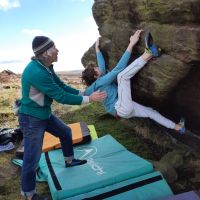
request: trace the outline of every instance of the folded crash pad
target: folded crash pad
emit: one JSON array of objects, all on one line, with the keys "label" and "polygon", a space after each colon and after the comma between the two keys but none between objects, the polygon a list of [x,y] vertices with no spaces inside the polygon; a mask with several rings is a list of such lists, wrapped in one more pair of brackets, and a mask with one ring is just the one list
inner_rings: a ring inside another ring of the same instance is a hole
[{"label": "folded crash pad", "polygon": [[[91,140],[90,131],[88,128],[87,124],[84,122],[76,122],[78,123],[69,124],[67,125],[71,128],[72,132],[72,136],[73,144],[82,144],[90,141]],[[43,143],[42,151],[45,152],[53,149],[60,148],[61,146],[59,138],[58,138],[47,132],[45,132]]]},{"label": "folded crash pad", "polygon": [[[79,122],[75,123],[69,124],[68,125],[72,130],[72,135],[73,143],[74,145],[86,143],[90,141],[90,140],[94,138],[94,139],[98,137],[97,136],[95,129],[93,125],[88,125],[84,122]],[[43,143],[42,151],[44,152],[58,148],[62,147],[61,146],[60,143],[59,138],[56,137],[47,132],[45,132]],[[22,141],[16,151],[16,156],[21,159],[23,158],[24,150],[24,148],[23,141]]]}]

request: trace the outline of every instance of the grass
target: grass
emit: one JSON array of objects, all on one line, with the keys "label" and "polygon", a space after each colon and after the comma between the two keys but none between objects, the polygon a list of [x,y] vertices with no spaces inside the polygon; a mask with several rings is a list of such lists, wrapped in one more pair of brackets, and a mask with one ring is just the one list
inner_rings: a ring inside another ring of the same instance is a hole
[{"label": "grass", "polygon": [[[106,114],[102,106],[98,103],[91,104],[88,106],[78,106],[73,107],[64,105],[60,105],[54,102],[53,108],[54,112],[66,123],[73,123],[79,121],[83,121],[88,124],[93,124],[95,127],[99,137],[100,137],[106,134],[110,134],[117,140],[131,151],[141,156],[146,159],[150,159],[154,160],[157,159],[152,153],[148,146],[149,146],[149,142],[145,142],[145,140],[135,134],[134,133],[133,126],[132,122],[125,121],[127,122],[117,120],[113,117]],[[15,150],[8,153],[1,153],[0,160],[0,200],[8,200],[12,199],[19,200],[21,199],[20,192],[20,174],[21,168],[13,165],[11,161],[15,156]],[[37,183],[37,189],[39,194],[50,196],[50,192],[46,183]],[[17,124],[16,118],[11,118],[9,123]]]},{"label": "grass", "polygon": [[[109,134],[112,136],[129,150],[142,157],[147,160],[152,160],[157,161],[171,149],[167,145],[166,139],[160,142],[160,135],[167,131],[150,120],[146,119],[136,118],[129,120],[117,119],[105,113],[104,109],[100,103],[96,103],[80,106],[74,106],[62,105],[57,103],[53,103],[53,112],[67,124],[82,121],[94,125],[99,137]],[[0,153],[0,200],[9,200],[13,199],[17,200],[21,199],[20,191],[21,185],[20,187],[21,168],[12,164],[11,161],[15,156],[15,151],[19,143],[20,142],[15,141],[16,148],[12,152],[6,153]],[[18,123],[17,117],[12,114],[12,104],[14,100],[20,96],[19,88],[12,87],[9,89],[0,89],[0,123],[1,127],[16,127]],[[47,183],[37,183],[37,190],[39,194],[46,196],[51,197]],[[187,181],[187,177],[183,177],[180,181],[175,183],[175,186],[171,185],[173,191],[177,192],[184,191],[185,189],[183,181]],[[151,134],[151,142],[149,139]]]},{"label": "grass", "polygon": [[[118,120],[115,118],[105,113],[104,108],[99,103],[96,103],[92,104],[88,105],[90,106],[85,106],[75,112],[70,112],[67,114],[62,114],[61,117],[66,123],[72,123],[78,121],[83,121],[87,123],[88,124],[93,124],[95,127],[99,137],[106,135],[104,134],[109,134],[111,135],[129,150],[145,158],[146,159],[157,159],[152,153],[149,149],[149,145],[150,141],[148,141],[142,138],[135,133],[134,129],[134,124],[132,121],[126,120]],[[142,122],[144,120],[140,120],[141,123],[139,125],[135,124],[138,128],[143,125]]]}]

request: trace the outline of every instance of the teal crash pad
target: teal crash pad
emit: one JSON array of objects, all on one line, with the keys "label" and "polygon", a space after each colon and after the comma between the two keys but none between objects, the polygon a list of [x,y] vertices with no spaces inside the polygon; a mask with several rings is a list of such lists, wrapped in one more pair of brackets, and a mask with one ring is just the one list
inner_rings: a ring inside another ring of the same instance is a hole
[{"label": "teal crash pad", "polygon": [[133,153],[130,152],[110,135],[105,136],[90,142],[89,144],[79,146],[74,148],[75,157],[81,159],[87,159],[87,164],[70,168],[65,168],[63,155],[61,150],[56,150],[45,153],[42,154],[39,164],[39,178],[48,182],[51,193],[53,200],[61,200],[65,199],[86,193],[111,185],[133,178],[147,174],[153,172],[153,167],[151,163],[147,161]]},{"label": "teal crash pad", "polygon": [[160,172],[154,172],[149,174],[135,178],[133,178],[111,185],[86,193],[73,197],[71,197],[64,200],[99,200],[103,199],[110,200],[157,200],[161,198],[173,195],[173,194],[170,188],[163,177],[162,176]]}]

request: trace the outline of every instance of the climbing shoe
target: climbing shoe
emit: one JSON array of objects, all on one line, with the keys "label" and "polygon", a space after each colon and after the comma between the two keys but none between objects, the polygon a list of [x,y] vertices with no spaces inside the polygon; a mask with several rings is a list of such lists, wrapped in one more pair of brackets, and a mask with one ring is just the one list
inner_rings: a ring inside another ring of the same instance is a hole
[{"label": "climbing shoe", "polygon": [[159,57],[161,54],[161,49],[156,46],[158,45],[154,44],[153,39],[153,38],[150,32],[148,32],[145,37],[145,42],[146,50],[150,53],[151,53],[153,57]]},{"label": "climbing shoe", "polygon": [[182,127],[178,130],[179,134],[183,134],[181,135],[185,134],[186,130],[185,125],[185,119],[183,118],[181,118],[179,123],[178,124]]},{"label": "climbing shoe", "polygon": [[71,167],[85,164],[86,162],[87,164],[87,160],[85,160],[73,159],[69,164],[66,160],[65,163],[66,167]]}]

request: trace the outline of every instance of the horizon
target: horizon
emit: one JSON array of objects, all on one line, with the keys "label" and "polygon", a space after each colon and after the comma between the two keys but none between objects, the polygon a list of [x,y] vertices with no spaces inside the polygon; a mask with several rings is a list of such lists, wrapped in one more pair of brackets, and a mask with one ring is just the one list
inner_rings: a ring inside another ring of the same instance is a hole
[{"label": "horizon", "polygon": [[[59,71],[55,71],[57,75],[58,74],[71,73],[80,73],[85,69],[77,69],[75,70],[71,70]],[[15,74],[18,75],[22,75],[22,73],[16,73],[11,70],[8,69],[4,69],[0,71],[0,74],[5,71],[10,71],[10,72]]]},{"label": "horizon", "polygon": [[32,47],[32,40],[37,35],[44,35],[50,37],[54,42],[59,51],[58,56],[58,61],[54,63],[54,68],[55,72],[64,71],[83,70],[84,68],[81,62],[81,58],[86,51],[91,47],[99,36],[98,29],[92,14],[92,6],[94,2],[93,0],[60,0],[58,4],[56,0],[47,0],[43,1],[35,0],[31,0],[27,1],[23,0],[0,0],[0,23],[1,27],[5,27],[1,31],[0,44],[1,42],[0,51],[1,56],[0,61],[0,73],[4,70],[10,70],[15,73],[18,74],[22,73],[27,64],[30,62],[30,58],[33,56]]}]

